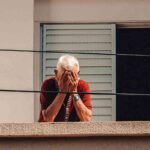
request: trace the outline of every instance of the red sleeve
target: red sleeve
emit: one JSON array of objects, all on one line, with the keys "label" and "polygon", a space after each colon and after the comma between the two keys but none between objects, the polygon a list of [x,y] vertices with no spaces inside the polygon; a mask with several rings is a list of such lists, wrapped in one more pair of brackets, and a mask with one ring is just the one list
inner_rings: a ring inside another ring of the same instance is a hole
[{"label": "red sleeve", "polygon": [[[80,96],[84,104],[88,109],[92,110],[91,98],[90,94],[80,94]],[[77,91],[81,92],[85,92],[89,93],[90,91],[90,89],[88,83],[82,80],[80,80],[79,85],[79,90]]]},{"label": "red sleeve", "polygon": [[52,102],[53,101],[55,96],[56,96],[56,92],[55,94],[53,93],[47,93],[42,91],[56,91],[57,89],[56,90],[55,78],[53,77],[50,78],[44,81],[41,88],[40,99],[41,109],[39,119],[39,120],[37,121],[42,122],[44,121],[42,113],[42,110],[47,108]]},{"label": "red sleeve", "polygon": [[45,80],[42,85],[41,90],[40,97],[40,101],[41,107],[39,119],[38,121],[40,122],[44,122],[43,115],[42,116],[42,111],[44,108],[44,104],[46,100],[45,92],[44,94],[42,91],[46,91],[46,80]]}]

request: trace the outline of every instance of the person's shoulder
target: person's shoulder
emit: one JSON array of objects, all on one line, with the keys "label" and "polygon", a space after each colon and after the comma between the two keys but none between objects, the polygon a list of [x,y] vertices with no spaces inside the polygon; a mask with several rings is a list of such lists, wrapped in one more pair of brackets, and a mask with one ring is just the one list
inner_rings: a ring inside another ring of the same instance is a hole
[{"label": "person's shoulder", "polygon": [[89,90],[89,85],[85,80],[81,80],[80,78],[78,85],[78,89],[81,90],[86,90],[84,89]]},{"label": "person's shoulder", "polygon": [[85,80],[80,79],[78,85],[79,83],[79,86],[89,85],[88,84]]},{"label": "person's shoulder", "polygon": [[48,85],[55,84],[56,79],[54,78],[56,77],[49,77],[49,78],[44,80],[42,84],[42,86],[46,87]]},{"label": "person's shoulder", "polygon": [[44,80],[43,83],[44,84],[51,82],[55,82],[55,80],[56,80],[54,76],[53,77],[49,77],[49,78]]}]

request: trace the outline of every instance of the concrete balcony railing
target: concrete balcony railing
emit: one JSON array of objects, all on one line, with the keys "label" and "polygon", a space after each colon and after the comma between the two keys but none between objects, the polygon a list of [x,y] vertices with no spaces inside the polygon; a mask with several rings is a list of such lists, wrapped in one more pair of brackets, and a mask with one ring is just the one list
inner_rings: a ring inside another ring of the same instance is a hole
[{"label": "concrete balcony railing", "polygon": [[138,150],[145,150],[150,149],[150,121],[142,122],[97,122],[85,123],[81,122],[77,123],[46,123],[12,124],[0,124],[0,150],[53,150],[51,149],[60,150],[98,150],[102,149],[103,150],[129,150],[133,149]]}]

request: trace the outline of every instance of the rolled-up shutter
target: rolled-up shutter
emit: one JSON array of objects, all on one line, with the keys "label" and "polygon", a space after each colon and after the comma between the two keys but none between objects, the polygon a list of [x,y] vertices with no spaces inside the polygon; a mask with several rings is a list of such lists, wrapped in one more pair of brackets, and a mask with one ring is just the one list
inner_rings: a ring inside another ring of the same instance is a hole
[{"label": "rolled-up shutter", "polygon": [[[46,51],[50,50],[55,51],[69,51],[73,52],[73,51],[77,52],[104,53],[115,53],[115,24],[48,24],[43,26],[43,51]],[[78,58],[80,65],[80,78],[88,82],[93,93],[94,92],[98,92],[109,93],[116,92],[115,81],[116,83],[115,74],[116,70],[115,69],[116,64],[115,63],[115,56],[106,55],[86,54],[72,54]],[[93,121],[98,121],[115,120],[116,116],[116,100],[115,96],[105,95],[91,95],[92,99],[93,111]],[[56,67],[57,59],[65,53],[43,53],[42,65],[43,73],[43,80],[50,76],[54,75],[54,68]]]}]

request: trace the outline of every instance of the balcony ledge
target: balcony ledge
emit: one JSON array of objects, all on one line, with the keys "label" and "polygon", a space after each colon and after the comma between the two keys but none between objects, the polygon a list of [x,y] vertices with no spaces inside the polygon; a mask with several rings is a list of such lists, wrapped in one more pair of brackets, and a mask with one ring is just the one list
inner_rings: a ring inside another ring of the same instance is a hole
[{"label": "balcony ledge", "polygon": [[66,123],[17,123],[1,123],[0,126],[0,137],[91,137],[112,136],[150,136],[150,121],[129,121],[127,122],[87,122],[89,123],[82,122],[70,123],[72,122]]}]

